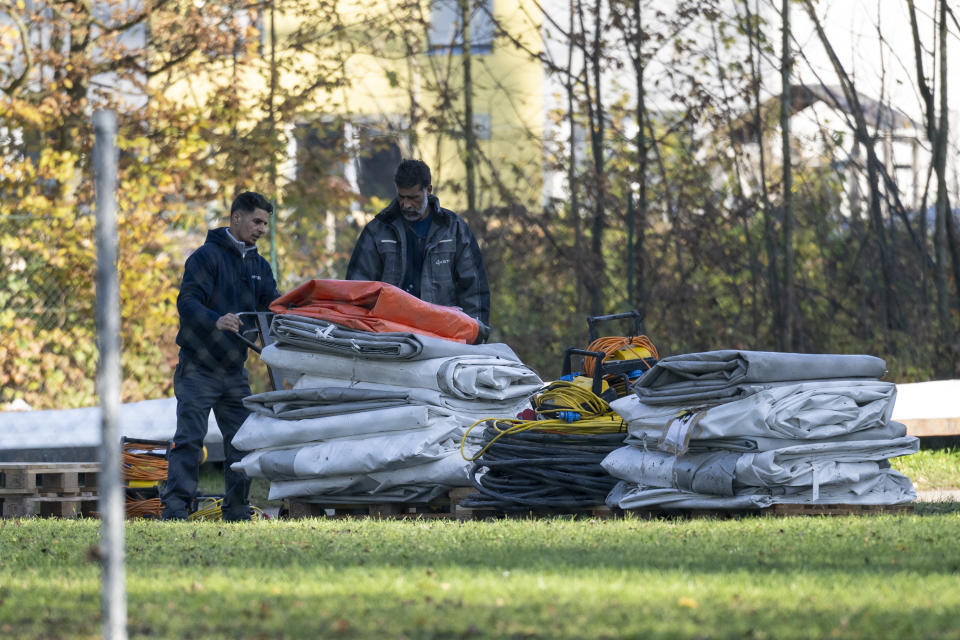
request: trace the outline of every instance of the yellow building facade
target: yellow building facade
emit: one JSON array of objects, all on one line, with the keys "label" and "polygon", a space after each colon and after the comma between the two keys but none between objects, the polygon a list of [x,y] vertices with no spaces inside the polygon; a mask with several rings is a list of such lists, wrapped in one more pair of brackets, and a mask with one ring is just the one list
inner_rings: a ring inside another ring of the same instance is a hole
[{"label": "yellow building facade", "polygon": [[[322,91],[300,114],[300,126],[336,122],[332,136],[341,135],[347,159],[342,169],[345,177],[364,196],[390,197],[393,165],[402,157],[416,157],[428,163],[433,171],[435,188],[445,206],[461,211],[466,208],[466,92],[464,73],[463,1],[439,0],[400,8],[374,0],[350,0],[336,4],[337,25],[330,25],[331,35],[317,34],[317,44],[277,76],[279,84],[290,91],[310,77],[310,69],[330,68],[330,61],[337,61],[342,81]],[[471,0],[470,41],[471,90],[478,210],[509,204],[533,206],[540,202],[542,188],[543,130],[545,121],[544,70],[538,56],[543,49],[538,5],[530,0]],[[289,60],[291,46],[305,37],[300,15],[275,14],[276,51]],[[263,15],[264,32],[269,36],[269,15]],[[268,39],[261,51],[266,61],[270,49]],[[295,170],[287,178],[298,179]]]}]

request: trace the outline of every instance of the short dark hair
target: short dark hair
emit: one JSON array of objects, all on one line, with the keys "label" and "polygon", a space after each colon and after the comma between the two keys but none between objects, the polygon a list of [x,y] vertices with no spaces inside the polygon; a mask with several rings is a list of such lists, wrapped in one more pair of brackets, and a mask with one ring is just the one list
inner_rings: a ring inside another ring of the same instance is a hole
[{"label": "short dark hair", "polygon": [[431,186],[431,172],[427,164],[420,160],[406,159],[401,161],[395,172],[394,181],[395,185],[400,188],[409,188],[417,186],[426,187]]},{"label": "short dark hair", "polygon": [[248,191],[240,194],[235,198],[231,206],[230,213],[232,214],[238,212],[242,214],[247,213],[251,213],[257,209],[261,209],[265,211],[270,215],[273,211],[273,205],[262,195],[255,192]]}]

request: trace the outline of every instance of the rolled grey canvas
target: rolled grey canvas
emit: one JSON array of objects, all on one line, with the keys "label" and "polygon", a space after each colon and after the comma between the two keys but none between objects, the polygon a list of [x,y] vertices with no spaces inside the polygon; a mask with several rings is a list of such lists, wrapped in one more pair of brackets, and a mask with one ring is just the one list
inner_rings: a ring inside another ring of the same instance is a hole
[{"label": "rolled grey canvas", "polygon": [[261,358],[269,367],[310,375],[381,384],[432,389],[461,399],[502,400],[526,398],[540,388],[542,382],[535,372],[522,363],[495,356],[466,355],[418,360],[401,360],[388,362],[310,352],[269,345],[262,350]]},{"label": "rolled grey canvas", "polygon": [[448,487],[469,485],[468,470],[472,463],[465,460],[458,451],[434,461],[386,471],[378,471],[362,474],[307,478],[282,481],[274,481],[270,483],[269,499],[274,500],[315,495],[351,495],[382,496],[397,487],[437,485]]},{"label": "rolled grey canvas", "polygon": [[244,421],[233,440],[233,446],[242,451],[248,451],[332,440],[339,438],[360,438],[401,431],[427,428],[436,417],[427,407],[419,405],[404,405],[353,413],[346,416],[333,415],[295,420],[284,420],[253,413]]},{"label": "rolled grey canvas", "polygon": [[[755,436],[732,436],[719,438],[693,439],[689,440],[687,449],[684,453],[693,453],[716,450],[747,452],[768,451],[793,446],[804,443],[823,442],[847,442],[855,440],[891,440],[903,437],[907,434],[906,426],[893,420],[885,424],[830,438],[814,440],[804,440]],[[653,449],[662,449],[662,432],[656,430],[646,431],[636,428],[631,430],[623,443]]]},{"label": "rolled grey canvas", "polygon": [[347,414],[410,404],[409,393],[401,390],[359,389],[345,387],[328,386],[319,387],[271,391],[245,397],[243,403],[246,408],[258,414],[268,417],[293,420],[314,417]]},{"label": "rolled grey canvas", "polygon": [[904,504],[916,500],[916,494],[910,479],[891,469],[881,469],[877,473],[853,483],[825,485],[819,487],[819,495],[815,496],[811,487],[784,487],[768,488],[748,487],[738,490],[734,496],[721,496],[685,491],[673,488],[660,488],[648,487],[625,481],[619,482],[607,496],[606,504],[612,508],[632,509],[639,508],[686,509],[752,509],[769,507],[775,504],[812,504],[829,505],[833,504],[890,505]]},{"label": "rolled grey canvas", "polygon": [[778,383],[795,381],[839,379],[878,379],[886,373],[885,362],[879,358],[867,355],[823,354],[809,354],[732,350],[713,351],[672,356],[660,360],[634,384],[633,390],[644,403],[695,406],[699,404],[726,402],[746,394],[743,386],[752,383]]},{"label": "rolled grey canvas", "polygon": [[459,451],[463,428],[454,418],[431,419],[427,427],[355,437],[336,438],[326,441],[292,445],[287,447],[255,450],[233,465],[233,470],[244,471],[249,477],[259,477],[271,480],[290,480],[309,477],[349,475],[396,469],[439,459]]},{"label": "rolled grey canvas", "polygon": [[315,352],[383,360],[415,360],[466,355],[496,356],[519,363],[519,359],[508,345],[501,343],[473,345],[427,336],[402,332],[377,333],[351,329],[322,320],[293,314],[278,314],[273,317],[270,332],[277,344]]},{"label": "rolled grey canvas", "polygon": [[785,487],[810,486],[815,496],[823,485],[859,482],[885,468],[887,459],[915,453],[919,447],[919,439],[907,436],[893,441],[861,441],[802,444],[764,452],[746,453],[715,451],[677,456],[664,452],[627,445],[610,453],[601,464],[614,477],[648,487],[674,488],[697,493],[732,496],[744,487]]},{"label": "rolled grey canvas", "polygon": [[812,441],[834,438],[882,427],[889,422],[896,398],[896,387],[893,383],[868,380],[827,380],[782,384],[771,388],[760,385],[742,385],[743,397],[718,405],[690,408],[674,405],[649,404],[633,394],[611,402],[611,408],[627,421],[631,435],[659,439],[662,450],[683,454],[690,441],[746,437],[786,439]]}]

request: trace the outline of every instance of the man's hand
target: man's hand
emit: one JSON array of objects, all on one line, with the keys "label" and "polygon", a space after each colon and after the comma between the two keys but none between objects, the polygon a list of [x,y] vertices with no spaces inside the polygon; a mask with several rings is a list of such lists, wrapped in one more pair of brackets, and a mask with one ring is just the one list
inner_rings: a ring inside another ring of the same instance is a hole
[{"label": "man's hand", "polygon": [[232,313],[228,313],[218,318],[215,328],[226,331],[231,331],[235,333],[239,333],[242,324],[238,315]]}]

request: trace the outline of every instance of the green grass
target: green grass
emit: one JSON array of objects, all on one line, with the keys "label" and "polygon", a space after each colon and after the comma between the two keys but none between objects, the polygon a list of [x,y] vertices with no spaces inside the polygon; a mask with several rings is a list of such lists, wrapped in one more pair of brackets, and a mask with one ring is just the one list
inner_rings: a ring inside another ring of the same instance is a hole
[{"label": "green grass", "polygon": [[[960,512],[925,515],[846,517],[747,518],[740,520],[513,520],[482,522],[342,520],[267,521],[243,524],[136,521],[127,524],[127,581],[130,637],[156,638],[960,638],[960,556],[956,542]],[[97,521],[31,520],[0,521],[0,638],[93,638],[99,635],[99,567],[91,550],[97,542]]]},{"label": "green grass", "polygon": [[960,449],[954,448],[921,450],[915,454],[894,459],[890,462],[894,468],[910,478],[917,490],[946,489],[960,489]]}]

